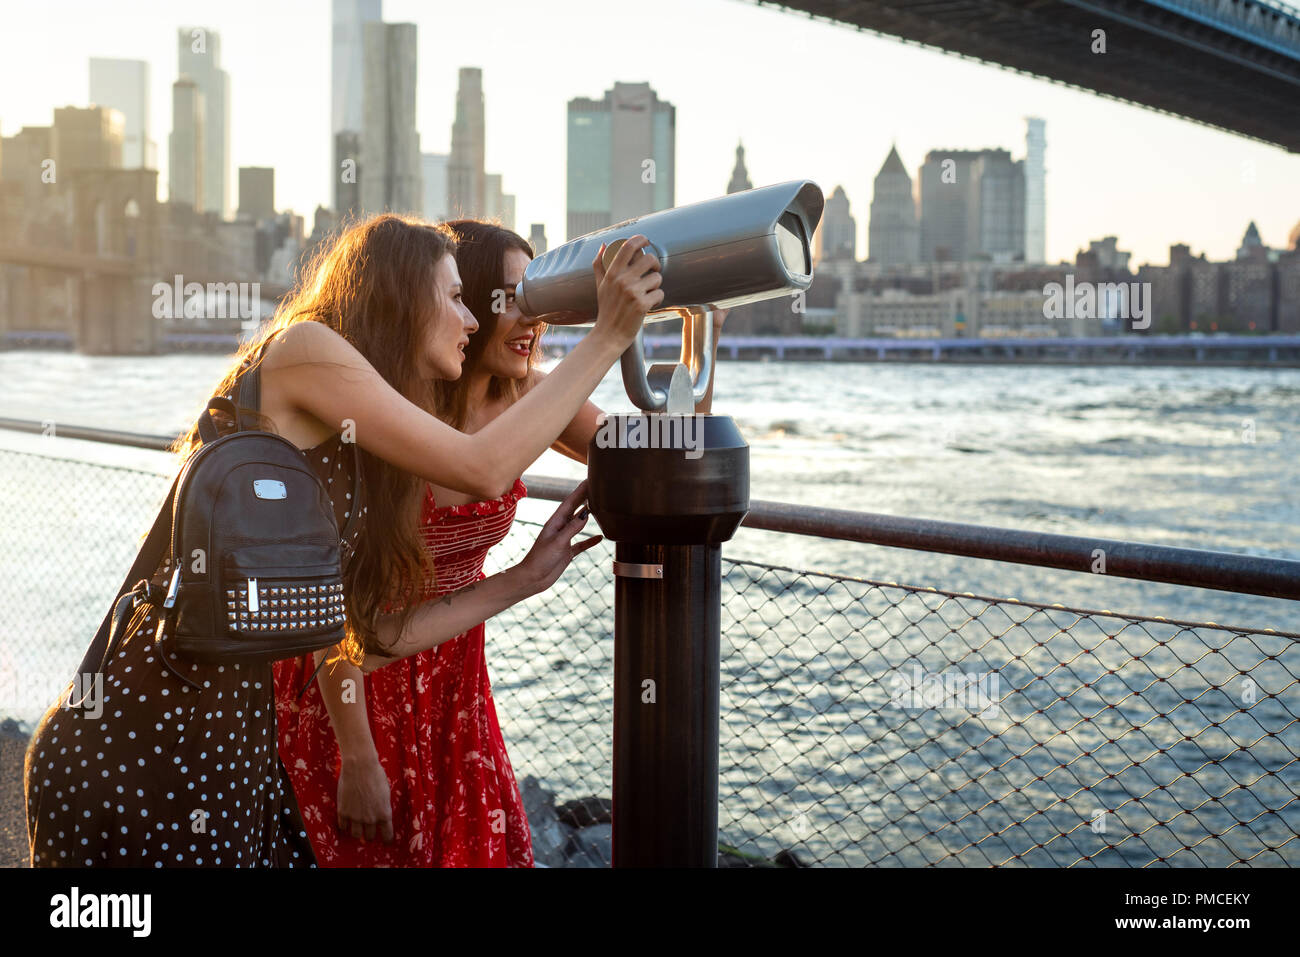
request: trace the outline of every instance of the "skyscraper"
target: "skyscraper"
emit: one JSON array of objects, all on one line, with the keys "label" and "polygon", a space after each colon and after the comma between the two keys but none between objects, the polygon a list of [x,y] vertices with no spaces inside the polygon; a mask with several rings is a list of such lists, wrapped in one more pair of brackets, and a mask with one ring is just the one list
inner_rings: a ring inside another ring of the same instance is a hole
[{"label": "skyscraper", "polygon": [[343,163],[351,159],[353,164],[346,178],[351,180],[361,161],[357,149],[363,124],[363,44],[364,24],[382,21],[382,0],[332,0],[332,42],[331,83],[332,103],[330,153],[333,159],[331,174],[335,209],[345,212],[359,208],[358,181],[346,182]]},{"label": "skyscraper", "polygon": [[1045,212],[1045,120],[1031,117],[1026,119],[1026,157],[1024,162],[1025,196],[1024,259],[1030,263],[1042,263],[1046,261],[1045,242],[1046,225]]},{"label": "skyscraper", "polygon": [[269,220],[275,217],[274,198],[274,169],[265,167],[239,167],[239,194],[237,218],[242,220],[261,221]]},{"label": "skyscraper", "polygon": [[485,127],[482,70],[476,67],[462,67],[459,72],[456,108],[451,137],[451,149],[448,167],[448,211],[453,217],[484,216],[487,207],[485,164]]},{"label": "skyscraper", "polygon": [[600,100],[576,98],[568,103],[567,167],[567,235],[570,239],[608,225],[675,205],[675,107],[659,99],[648,83],[618,83]]},{"label": "skyscraper", "polygon": [[973,250],[973,219],[977,213],[973,190],[971,167],[978,153],[970,151],[929,151],[918,175],[920,200],[920,257],[922,261],[962,261],[970,258]]},{"label": "skyscraper", "polygon": [[149,100],[149,64],[145,61],[91,57],[89,65],[89,103],[118,110],[124,117],[124,133],[122,163],[123,168],[157,168],[156,146],[151,139]]},{"label": "skyscraper", "polygon": [[849,201],[842,186],[836,186],[831,195],[826,201],[823,216],[816,234],[816,258],[818,262],[829,261],[854,260],[856,256],[856,223],[851,214]]},{"label": "skyscraper", "polygon": [[743,143],[738,143],[733,171],[727,189],[727,194],[752,189],[752,184],[749,178],[745,164]]},{"label": "skyscraper", "polygon": [[341,221],[358,216],[361,211],[361,200],[360,191],[361,169],[360,149],[361,135],[359,131],[343,130],[334,135],[334,156],[336,160],[334,187],[334,205]]},{"label": "skyscraper", "polygon": [[1258,255],[1257,251],[1267,252],[1267,247],[1264,246],[1256,223],[1251,220],[1243,236],[1242,242],[1236,252],[1236,260],[1243,260],[1249,259]]},{"label": "skyscraper", "polygon": [[983,150],[971,166],[973,196],[976,203],[976,212],[971,221],[976,227],[973,250],[975,255],[1000,262],[1023,260],[1026,218],[1025,205],[1025,174],[1023,161],[1013,160],[1006,150]]},{"label": "skyscraper", "polygon": [[887,265],[914,263],[919,261],[919,234],[912,180],[894,146],[890,151],[875,179],[868,226],[869,261]]},{"label": "skyscraper", "polygon": [[422,215],[427,221],[438,222],[449,219],[447,204],[448,194],[448,170],[449,156],[445,154],[423,153],[421,157],[423,201]]},{"label": "skyscraper", "polygon": [[202,191],[198,207],[203,211],[218,212],[224,219],[230,212],[229,190],[231,111],[229,75],[220,68],[220,36],[215,30],[199,27],[185,27],[178,30],[179,76],[193,81],[202,95],[203,129],[202,143],[203,155]]},{"label": "skyscraper", "polygon": [[423,208],[419,144],[416,128],[416,25],[408,23],[365,23],[363,38],[363,120],[360,144],[359,179],[361,208],[368,213],[387,211],[418,214]]},{"label": "skyscraper", "polygon": [[1012,261],[1024,258],[1025,224],[1025,171],[1023,161],[1013,161],[1007,150],[953,151],[929,152],[920,172],[920,253],[922,261],[964,261],[978,259]]},{"label": "skyscraper", "polygon": [[364,24],[381,22],[382,18],[382,0],[332,0],[332,40],[331,85],[332,100],[331,129],[334,134],[346,130],[357,132],[361,129],[363,113],[363,42]]},{"label": "skyscraper", "polygon": [[201,208],[205,170],[204,131],[204,100],[201,90],[194,80],[184,77],[174,82],[172,102],[173,124],[169,139],[169,202],[184,204],[197,209]]}]

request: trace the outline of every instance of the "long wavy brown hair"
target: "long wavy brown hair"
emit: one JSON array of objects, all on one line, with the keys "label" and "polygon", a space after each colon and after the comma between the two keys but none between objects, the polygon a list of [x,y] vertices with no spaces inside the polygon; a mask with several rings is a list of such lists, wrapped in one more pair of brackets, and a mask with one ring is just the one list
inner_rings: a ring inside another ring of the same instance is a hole
[{"label": "long wavy brown hair", "polygon": [[[493,308],[494,302],[501,300],[496,292],[504,287],[506,254],[513,248],[524,252],[531,261],[535,252],[527,240],[496,222],[472,219],[460,219],[444,223],[457,236],[456,259],[462,282],[463,301],[478,321],[480,327],[470,337],[460,378],[453,381],[444,380],[435,383],[436,398],[443,420],[463,432],[468,420],[468,381],[481,362],[486,345],[497,330],[499,315]],[[489,380],[487,399],[492,400],[505,397],[511,404],[523,395],[523,383],[513,378],[494,376]],[[538,323],[528,359],[529,368],[535,365],[540,353],[540,342],[547,325]]]},{"label": "long wavy brown hair", "polygon": [[[456,253],[456,237],[448,227],[412,217],[384,213],[347,226],[335,238],[322,242],[301,275],[302,280],[281,303],[271,321],[242,346],[213,393],[234,395],[236,378],[246,361],[250,367],[260,362],[264,344],[293,323],[312,321],[324,323],[352,344],[397,392],[432,415],[440,415],[436,383],[422,376],[417,365],[429,323],[434,320],[434,268],[443,257]],[[380,613],[397,612],[405,625],[422,583],[433,576],[417,534],[418,511],[426,483],[418,477],[394,467],[358,446],[366,500],[366,526],[344,575],[348,639],[343,646],[346,656],[357,662],[362,652],[385,653],[376,640],[375,621]],[[172,449],[187,458],[200,444],[196,426],[177,440]],[[253,413],[261,428],[276,431],[268,418]]]}]

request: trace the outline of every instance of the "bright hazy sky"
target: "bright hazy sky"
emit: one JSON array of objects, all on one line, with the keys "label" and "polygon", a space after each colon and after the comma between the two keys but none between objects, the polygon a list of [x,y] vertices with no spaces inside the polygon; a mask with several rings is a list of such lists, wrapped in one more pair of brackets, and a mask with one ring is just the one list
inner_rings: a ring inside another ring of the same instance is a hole
[{"label": "bright hazy sky", "polygon": [[[647,81],[677,109],[677,204],[725,193],[738,139],[743,139],[751,178],[756,186],[797,178],[814,179],[826,193],[843,184],[858,224],[860,257],[864,255],[871,184],[893,140],[913,176],[928,149],[1002,147],[1024,156],[1024,115],[1042,116],[1047,122],[1047,258],[1069,258],[1090,239],[1115,234],[1138,262],[1166,263],[1168,244],[1182,240],[1215,259],[1230,258],[1251,218],[1268,245],[1281,246],[1300,217],[1300,156],[1187,122],[983,65],[736,0],[658,0],[651,4],[619,4],[601,0],[478,0],[450,3],[384,0],[384,20],[419,24],[418,123],[424,152],[448,152],[458,67],[484,68],[488,171],[503,173],[505,190],[517,195],[517,229],[526,236],[530,222],[544,221],[552,245],[565,238],[565,103],[574,96],[599,97],[615,81]],[[176,32],[179,25],[210,27],[221,35],[222,65],[232,76],[232,166],[274,166],[277,205],[310,216],[317,203],[330,203],[330,3],[326,0],[43,0],[37,3],[0,1],[0,133],[11,135],[24,125],[49,125],[54,106],[87,104],[90,56],[144,59],[151,63],[151,137],[157,144],[165,199],[171,85],[177,73]]]}]

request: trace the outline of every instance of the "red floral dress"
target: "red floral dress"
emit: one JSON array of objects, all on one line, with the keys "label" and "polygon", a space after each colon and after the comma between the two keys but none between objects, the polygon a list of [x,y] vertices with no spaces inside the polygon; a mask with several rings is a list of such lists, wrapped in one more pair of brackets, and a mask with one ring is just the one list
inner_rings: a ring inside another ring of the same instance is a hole
[{"label": "red floral dress", "polygon": [[[481,624],[455,638],[369,673],[364,679],[367,714],[380,762],[388,777],[393,809],[394,844],[342,835],[337,826],[336,800],[340,761],[338,745],[316,681],[300,699],[296,696],[314,669],[310,656],[275,663],[275,676],[279,749],[299,804],[306,830],[320,866],[452,867],[457,866],[533,866],[530,832],[520,795],[499,727],[485,660],[485,626]],[[420,601],[454,591],[484,577],[482,570],[488,550],[505,538],[526,487],[520,480],[501,498],[455,506],[437,506],[429,489],[422,510],[421,537],[434,563],[437,584],[426,582]]]}]

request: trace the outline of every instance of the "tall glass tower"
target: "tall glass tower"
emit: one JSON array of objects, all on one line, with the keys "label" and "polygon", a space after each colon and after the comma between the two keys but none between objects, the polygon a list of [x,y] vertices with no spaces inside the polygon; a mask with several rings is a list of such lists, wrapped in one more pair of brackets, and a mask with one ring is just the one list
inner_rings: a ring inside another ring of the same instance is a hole
[{"label": "tall glass tower", "polygon": [[659,99],[648,83],[618,83],[600,100],[576,98],[568,103],[567,144],[567,205],[566,232],[569,239],[609,225],[675,205],[675,106]]},{"label": "tall glass tower", "polygon": [[360,166],[360,142],[363,126],[363,112],[364,24],[382,21],[382,0],[332,0],[331,135],[327,156],[332,157],[331,179],[335,209],[341,212],[354,211],[359,207],[359,175],[350,175],[345,181],[343,163],[351,159],[356,174]]},{"label": "tall glass tower", "polygon": [[1024,162],[1025,190],[1025,209],[1024,250],[1026,263],[1045,263],[1045,234],[1046,230],[1045,213],[1045,120],[1029,116],[1026,120],[1026,158]]},{"label": "tall glass tower", "polygon": [[202,180],[199,207],[202,211],[219,213],[223,219],[230,215],[230,156],[231,110],[230,78],[228,73],[220,68],[220,36],[216,31],[201,27],[181,27],[178,32],[178,62],[179,76],[193,81],[202,97]]}]

